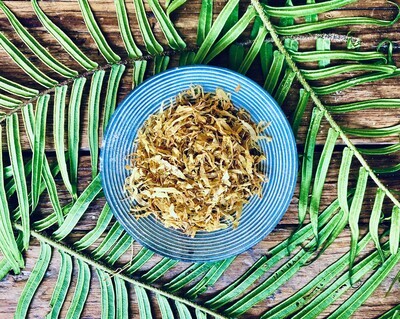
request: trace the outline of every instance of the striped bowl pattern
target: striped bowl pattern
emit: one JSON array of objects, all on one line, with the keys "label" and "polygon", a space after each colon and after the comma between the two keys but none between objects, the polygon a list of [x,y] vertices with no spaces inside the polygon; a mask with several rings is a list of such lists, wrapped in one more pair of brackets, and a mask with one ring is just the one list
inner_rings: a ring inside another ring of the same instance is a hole
[{"label": "striped bowl pattern", "polygon": [[[286,211],[294,192],[298,169],[296,145],[291,128],[285,116],[273,98],[255,82],[240,74],[223,68],[199,65],[172,69],[150,78],[127,96],[120,104],[110,121],[102,145],[100,162],[103,188],[107,201],[118,221],[133,238],[149,249],[163,256],[189,262],[201,262],[221,260],[241,253],[258,243],[274,229]],[[270,180],[264,183],[261,199],[254,195],[245,206],[237,229],[230,228],[212,232],[200,232],[193,238],[186,236],[180,231],[164,227],[159,221],[152,217],[136,220],[130,212],[131,202],[127,199],[123,189],[124,182],[129,173],[124,167],[128,162],[126,157],[133,152],[136,134],[148,116],[159,110],[161,103],[167,104],[180,92],[188,89],[192,85],[201,85],[207,93],[219,88],[230,93],[235,107],[242,107],[248,111],[256,123],[262,120],[272,122],[265,132],[273,138],[271,142],[261,141],[260,146],[268,158],[262,168]],[[240,90],[236,91],[239,84]]]}]

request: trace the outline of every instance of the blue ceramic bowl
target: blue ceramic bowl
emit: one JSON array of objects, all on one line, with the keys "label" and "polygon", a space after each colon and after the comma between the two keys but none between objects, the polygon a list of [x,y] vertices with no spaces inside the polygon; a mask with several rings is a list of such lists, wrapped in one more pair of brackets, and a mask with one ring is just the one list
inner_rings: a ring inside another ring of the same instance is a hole
[{"label": "blue ceramic bowl", "polygon": [[[133,238],[149,249],[163,256],[188,262],[201,262],[221,260],[241,253],[255,245],[269,234],[276,226],[286,211],[293,195],[297,177],[297,150],[291,128],[285,116],[273,98],[255,82],[244,76],[223,68],[199,65],[172,69],[150,78],[132,92],[122,101],[110,121],[104,139],[101,152],[101,168],[102,182],[106,199],[118,221]],[[135,138],[139,129],[150,115],[158,111],[162,103],[168,104],[178,93],[188,89],[192,85],[201,85],[206,92],[215,92],[216,87],[230,93],[234,106],[244,108],[250,113],[254,122],[267,121],[272,123],[265,132],[272,137],[272,142],[261,141],[260,146],[267,158],[263,168],[269,179],[263,186],[262,199],[254,195],[244,207],[239,226],[235,229],[230,228],[212,232],[199,232],[193,239],[179,231],[165,227],[152,216],[136,220],[129,210],[133,204],[127,197],[123,190],[124,182],[129,173],[124,167],[128,162],[126,157],[133,152]],[[239,84],[240,90],[236,91]]]}]

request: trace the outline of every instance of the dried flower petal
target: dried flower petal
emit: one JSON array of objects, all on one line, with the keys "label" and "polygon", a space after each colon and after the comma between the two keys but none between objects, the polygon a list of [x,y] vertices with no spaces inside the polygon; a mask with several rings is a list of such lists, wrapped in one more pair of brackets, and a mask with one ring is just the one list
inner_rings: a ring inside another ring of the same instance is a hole
[{"label": "dried flower petal", "polygon": [[264,122],[255,125],[246,111],[236,109],[230,99],[231,95],[218,88],[215,93],[205,93],[201,86],[194,86],[177,97],[166,110],[163,105],[159,112],[149,117],[138,133],[136,151],[128,157],[131,163],[125,167],[130,171],[130,175],[126,180],[124,188],[127,194],[136,204],[132,211],[138,219],[152,214],[166,226],[182,230],[186,235],[194,236],[199,231],[213,231],[226,228],[230,225],[237,228],[243,207],[252,195],[261,195],[262,183],[267,179],[258,166],[265,158],[256,142],[262,139],[270,140],[270,136],[260,135],[270,123]]}]

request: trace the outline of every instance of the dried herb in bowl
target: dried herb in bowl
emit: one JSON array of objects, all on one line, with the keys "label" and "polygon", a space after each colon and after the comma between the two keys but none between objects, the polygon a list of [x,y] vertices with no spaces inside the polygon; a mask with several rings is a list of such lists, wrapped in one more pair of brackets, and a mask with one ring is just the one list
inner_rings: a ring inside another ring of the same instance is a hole
[{"label": "dried herb in bowl", "polygon": [[261,196],[262,184],[266,177],[260,169],[260,163],[266,158],[256,142],[261,139],[270,140],[270,137],[262,134],[269,123],[263,122],[256,125],[245,110],[235,108],[229,94],[218,88],[215,93],[205,93],[201,86],[195,86],[177,96],[170,106],[149,117],[138,133],[135,152],[130,155],[131,164],[126,167],[130,172],[130,176],[126,179],[124,188],[129,197],[135,201],[136,206],[131,209],[137,218],[153,215],[167,227],[179,229],[189,236],[194,236],[199,231],[214,231],[230,226],[237,227],[243,207],[252,195]]}]

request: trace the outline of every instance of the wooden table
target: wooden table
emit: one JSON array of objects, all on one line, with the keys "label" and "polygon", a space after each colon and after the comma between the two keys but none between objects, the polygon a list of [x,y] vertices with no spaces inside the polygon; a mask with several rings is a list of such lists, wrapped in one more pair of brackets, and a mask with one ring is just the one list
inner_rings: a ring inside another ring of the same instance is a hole
[{"label": "wooden table", "polygon": [[[300,270],[294,277],[275,293],[250,310],[244,318],[257,318],[267,309],[285,299],[312,279],[317,274],[349,249],[349,230],[346,229],[319,259]],[[297,205],[299,192],[298,188],[286,214],[273,233],[249,251],[237,257],[232,266],[206,294],[211,294],[230,283],[270,249],[289,236],[297,226]],[[84,25],[77,1],[68,0],[56,0],[52,1],[41,1],[40,5],[53,21],[69,34],[89,57],[101,65],[105,64],[87,30]],[[10,274],[0,282],[0,319],[12,318],[19,297],[39,253],[38,241],[32,240],[31,246],[26,253],[26,268],[18,275]],[[362,49],[374,49],[383,38],[395,39],[395,59],[399,57],[397,53],[400,23],[388,28],[382,28],[359,26],[343,27],[328,31],[332,41],[332,48],[342,48],[346,45],[345,41],[347,32],[352,31],[351,36],[362,39]],[[34,14],[29,1],[5,1],[8,7],[18,16],[20,20],[47,49],[68,65],[74,63],[43,28]],[[371,84],[364,84],[355,89],[351,89],[331,95],[325,99],[327,103],[342,103],[355,100],[359,97],[368,95],[369,98],[400,98],[399,78],[393,78]],[[385,298],[386,292],[395,275],[393,272],[357,312],[353,318],[374,318],[400,303],[400,288],[397,282],[391,293]],[[117,53],[124,57],[125,52],[118,30],[113,1],[107,0],[91,0],[90,4],[108,40]],[[42,285],[36,293],[29,312],[29,318],[43,318],[47,312],[49,303],[58,272],[59,259],[56,255],[51,262]],[[339,125],[355,127],[368,127],[372,123],[383,127],[399,123],[399,113],[392,110],[370,110],[367,117],[354,114],[335,116]],[[194,0],[172,16],[179,31],[190,46],[194,48],[198,13],[200,6],[200,0]],[[379,1],[365,1],[325,15],[333,17],[353,15],[365,15],[383,19],[393,17],[393,9]],[[82,117],[82,134],[79,169],[79,183],[81,190],[89,184],[91,177],[87,135],[87,95],[85,95]],[[82,236],[94,226],[105,199],[99,199],[88,210],[67,241],[73,241]],[[88,299],[83,312],[83,318],[100,318],[100,289],[97,277],[93,274],[93,278]],[[0,51],[0,73],[23,83],[34,86],[4,52]],[[326,181],[321,207],[325,207],[337,196],[336,181],[338,170],[338,163],[334,159]],[[14,33],[3,13],[0,13],[0,30],[12,39],[24,53],[28,51]],[[398,141],[398,136],[373,140],[361,138],[351,139],[357,145],[390,144]],[[128,67],[118,96],[120,101],[129,91],[132,84],[132,68]],[[299,153],[303,150],[307,125],[311,114],[307,110],[297,138]],[[384,184],[399,190],[399,174],[389,174],[380,177]],[[371,167],[379,167],[383,162],[392,161],[399,164],[399,153],[389,158],[368,158]],[[290,95],[282,107],[289,117],[295,107],[296,97]],[[184,263],[180,263],[158,282],[166,282],[188,265]],[[370,206],[362,211],[360,228],[362,233],[367,231]],[[52,209],[47,197],[42,197],[38,214],[46,214]],[[149,15],[149,20],[158,39],[164,39],[153,15]],[[322,131],[318,138],[317,155],[321,152],[327,127],[324,123]],[[301,49],[313,46],[316,36],[309,36],[301,41]],[[161,258],[157,256],[138,273],[142,274]],[[142,45],[136,24],[131,23],[135,39]],[[132,301],[130,307],[133,318],[138,318],[137,305]],[[132,22],[134,13],[132,1],[127,1],[127,8]],[[59,194],[65,204],[68,197],[65,189],[60,186]],[[50,155],[54,147],[50,133],[46,149]],[[64,317],[73,294],[69,293],[62,313]],[[346,294],[329,309],[331,311],[343,302],[350,294]],[[340,139],[334,157],[340,155],[343,145]],[[214,12],[218,12],[225,1],[218,1]],[[29,145],[23,135],[23,147],[28,153]],[[120,261],[128,261],[131,255],[129,250]],[[171,65],[176,65],[177,56],[171,55]],[[133,246],[133,251],[137,252],[140,247],[136,242]],[[52,124],[50,120],[47,131],[52,132]],[[76,269],[74,269],[74,281],[71,287],[75,287]],[[356,175],[352,174],[350,183],[354,183]],[[154,305],[154,312],[158,313],[158,307]],[[130,295],[134,295],[133,289],[129,289]],[[58,176],[57,183],[62,184]]]}]

